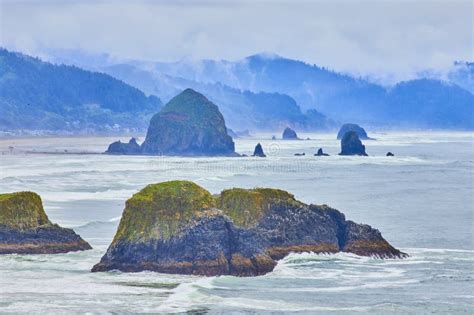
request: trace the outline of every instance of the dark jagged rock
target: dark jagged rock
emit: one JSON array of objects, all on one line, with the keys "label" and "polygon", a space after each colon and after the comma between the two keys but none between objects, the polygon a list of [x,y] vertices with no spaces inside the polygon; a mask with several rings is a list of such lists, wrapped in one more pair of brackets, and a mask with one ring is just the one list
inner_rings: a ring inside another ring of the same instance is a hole
[{"label": "dark jagged rock", "polygon": [[319,148],[316,154],[313,155],[316,156],[329,156],[329,154],[324,153],[322,148]]},{"label": "dark jagged rock", "polygon": [[193,183],[185,181],[173,181],[148,186],[128,200],[117,232],[112,243],[99,263],[93,267],[92,271],[105,271],[110,270],[135,271],[150,270],[168,273],[207,275],[223,275],[252,276],[264,274],[273,270],[277,260],[282,258],[291,252],[300,252],[333,253],[343,251],[368,256],[376,256],[382,258],[401,258],[407,255],[394,248],[381,236],[380,232],[367,225],[362,225],[346,220],[343,214],[327,206],[307,205],[295,199],[293,195],[281,190],[264,188],[248,189],[229,189],[214,197],[207,191]]},{"label": "dark jagged rock", "polygon": [[131,138],[128,143],[123,143],[119,140],[110,144],[106,152],[107,154],[130,155],[139,154],[141,153],[141,149],[135,138]]},{"label": "dark jagged rock", "polygon": [[305,153],[295,153],[294,156],[305,156]]},{"label": "dark jagged rock", "polygon": [[145,140],[142,146],[142,153],[154,155],[158,154],[171,155],[188,155],[221,156],[235,155],[233,140],[227,133],[224,119],[217,106],[211,102],[203,95],[191,89],[186,89],[167,103],[158,114],[155,115],[151,120]]},{"label": "dark jagged rock", "polygon": [[356,132],[361,140],[374,140],[368,136],[366,132],[363,128],[356,124],[348,123],[349,124],[344,124],[340,129],[337,135],[337,140],[341,140],[348,131],[352,131]]},{"label": "dark jagged rock", "polygon": [[77,251],[91,249],[90,245],[85,241],[71,229],[63,228],[50,222],[42,206],[41,198],[36,194],[32,192],[18,192],[16,193],[0,194],[0,254],[42,254],[65,253],[71,251]]},{"label": "dark jagged rock", "polygon": [[387,152],[386,156],[393,156],[395,155],[391,152]]},{"label": "dark jagged rock", "polygon": [[288,127],[286,127],[283,132],[282,137],[282,139],[287,140],[294,140],[298,139],[297,133],[292,129]]},{"label": "dark jagged rock", "polygon": [[266,155],[265,155],[262,147],[260,143],[258,143],[255,148],[254,151],[253,155],[251,156],[258,157],[266,157]]},{"label": "dark jagged rock", "polygon": [[352,131],[350,131],[346,133],[341,141],[341,153],[338,155],[354,155],[367,156],[366,152],[365,151],[365,147],[360,140],[356,132]]}]

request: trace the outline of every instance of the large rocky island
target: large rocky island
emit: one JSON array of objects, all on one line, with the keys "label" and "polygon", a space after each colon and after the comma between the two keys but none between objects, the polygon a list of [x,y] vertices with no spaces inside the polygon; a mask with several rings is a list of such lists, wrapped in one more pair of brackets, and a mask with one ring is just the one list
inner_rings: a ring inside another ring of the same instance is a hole
[{"label": "large rocky island", "polygon": [[106,153],[111,154],[133,154],[187,156],[229,156],[236,155],[233,140],[228,134],[224,119],[217,106],[211,102],[203,95],[191,89],[186,89],[167,103],[151,120],[145,140],[140,147],[133,139],[128,143],[115,142],[110,145]]},{"label": "large rocky island", "polygon": [[367,225],[357,224],[346,219],[342,213],[325,205],[308,205],[295,199],[293,195],[285,191],[265,188],[247,189],[236,188],[222,191],[219,195],[214,196],[202,187],[187,181],[170,181],[147,186],[127,201],[120,224],[113,241],[99,263],[94,266],[92,271],[120,270],[127,272],[149,270],[167,273],[206,275],[222,275],[253,276],[265,274],[273,270],[277,261],[292,252],[336,253],[340,251],[383,258],[399,258],[407,256],[393,247],[383,238],[379,231]]},{"label": "large rocky island", "polygon": [[30,192],[19,192],[15,193],[0,194],[0,254],[45,254],[64,253],[72,251],[78,251],[91,249],[91,246],[71,229],[63,228],[50,222],[43,208],[41,199],[36,193]]}]

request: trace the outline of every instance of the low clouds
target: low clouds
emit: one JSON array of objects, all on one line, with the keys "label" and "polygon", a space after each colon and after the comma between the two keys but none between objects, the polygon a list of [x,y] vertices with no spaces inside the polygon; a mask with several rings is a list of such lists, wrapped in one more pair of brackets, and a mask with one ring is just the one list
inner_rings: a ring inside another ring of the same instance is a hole
[{"label": "low clouds", "polygon": [[116,57],[173,61],[185,57],[235,60],[259,52],[266,51],[339,70],[365,75],[390,76],[400,79],[410,77],[414,72],[424,69],[434,69],[441,70],[450,66],[454,60],[473,60],[473,1],[256,1],[126,1],[58,1],[1,1],[1,45],[14,50],[40,55],[48,49],[78,49],[99,53],[106,52]]}]

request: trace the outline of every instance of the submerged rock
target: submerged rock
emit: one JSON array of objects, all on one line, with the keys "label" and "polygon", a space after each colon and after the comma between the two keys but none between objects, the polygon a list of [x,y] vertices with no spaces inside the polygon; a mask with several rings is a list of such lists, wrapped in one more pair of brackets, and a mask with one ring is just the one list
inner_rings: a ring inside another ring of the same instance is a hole
[{"label": "submerged rock", "polygon": [[0,254],[41,254],[64,253],[71,251],[77,251],[91,249],[91,246],[71,229],[63,228],[50,222],[42,206],[41,198],[36,193],[30,192],[19,192],[15,193],[0,194]]},{"label": "submerged rock", "polygon": [[262,147],[260,143],[258,143],[255,148],[254,151],[253,155],[251,156],[258,157],[266,157],[266,155],[265,155]]},{"label": "submerged rock", "polygon": [[288,127],[286,127],[283,132],[282,137],[282,139],[287,140],[294,140],[298,139],[297,133],[292,129]]},{"label": "submerged rock", "polygon": [[387,152],[386,156],[393,156],[395,155],[391,152]]},{"label": "submerged rock", "polygon": [[324,153],[322,148],[319,148],[316,154],[313,155],[316,156],[329,156],[329,154]]},{"label": "submerged rock", "polygon": [[352,131],[348,131],[344,136],[341,141],[341,153],[338,155],[354,155],[367,156],[366,152],[365,151],[365,147],[360,140],[356,132]]},{"label": "submerged rock", "polygon": [[305,153],[295,153],[294,156],[305,156]]},{"label": "submerged rock", "polygon": [[207,275],[225,275],[252,276],[264,274],[273,270],[277,260],[282,258],[291,252],[300,252],[333,253],[341,251],[384,258],[405,257],[406,255],[391,246],[378,231],[367,225],[362,225],[346,220],[343,214],[327,206],[307,205],[295,199],[293,195],[283,190],[263,188],[249,189],[234,188],[222,191],[220,195],[214,197],[207,191],[194,183],[185,181],[171,181],[148,186],[128,200],[117,232],[112,243],[99,263],[94,266],[92,271],[104,271],[116,269],[124,271],[135,271],[150,270],[168,273]]},{"label": "submerged rock", "polygon": [[135,138],[131,138],[128,143],[123,143],[119,140],[110,144],[106,152],[108,154],[128,155],[139,154],[141,153],[141,149]]},{"label": "submerged rock", "polygon": [[359,139],[366,140],[372,139],[373,138],[369,138],[366,132],[363,128],[356,124],[348,123],[349,124],[344,124],[340,129],[337,135],[337,140],[341,140],[347,132],[352,131],[356,132],[359,137]]}]

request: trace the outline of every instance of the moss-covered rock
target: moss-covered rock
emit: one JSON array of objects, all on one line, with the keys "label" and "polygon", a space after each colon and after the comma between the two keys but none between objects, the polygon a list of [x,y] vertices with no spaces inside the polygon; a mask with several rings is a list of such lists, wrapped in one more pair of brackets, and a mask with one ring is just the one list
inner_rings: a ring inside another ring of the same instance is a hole
[{"label": "moss-covered rock", "polygon": [[327,206],[307,205],[295,199],[293,195],[283,190],[267,188],[243,189],[238,188],[228,189],[213,197],[207,190],[191,182],[185,181],[171,181],[148,186],[128,200],[116,235],[113,242],[99,263],[93,267],[93,271],[103,271],[117,269],[124,271],[152,270],[161,272],[206,275],[219,275],[228,274],[240,276],[251,276],[263,274],[272,271],[277,261],[292,252],[310,251],[320,253],[351,252],[362,255],[384,257],[401,257],[405,255],[386,242],[378,231],[366,225],[360,225],[346,220],[342,213]]},{"label": "moss-covered rock", "polygon": [[158,154],[171,155],[203,155],[207,156],[220,155],[235,155],[234,143],[232,139],[228,134],[224,119],[217,106],[211,102],[203,95],[191,89],[186,89],[167,103],[158,114],[154,115],[150,123],[144,143],[142,145],[142,153],[154,155]]},{"label": "moss-covered rock", "polygon": [[42,225],[51,224],[43,208],[40,196],[35,193],[26,191],[24,192],[19,192],[3,194],[0,194],[0,225],[4,225],[13,228],[22,230],[25,229],[34,228]]},{"label": "moss-covered rock", "polygon": [[235,224],[239,226],[246,227],[255,226],[270,210],[272,204],[276,202],[292,203],[297,203],[293,195],[283,190],[266,188],[245,189],[239,188],[223,190],[217,198],[217,207],[223,210],[225,214],[232,218]]},{"label": "moss-covered rock", "polygon": [[72,251],[91,249],[90,245],[81,238],[70,229],[61,228],[57,225],[50,222],[43,208],[40,196],[32,192],[15,192],[17,193],[0,194],[0,254],[8,254],[15,253],[26,254],[49,253],[62,253]]},{"label": "moss-covered rock", "polygon": [[127,201],[125,209],[114,240],[116,242],[123,240],[134,242],[139,241],[146,241],[152,239],[158,239],[167,240],[177,232],[179,226],[186,223],[198,212],[214,207],[215,201],[212,195],[206,190],[192,182],[186,181],[170,181],[157,184],[152,184],[147,186]]}]

